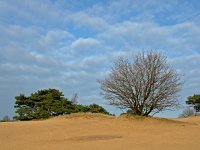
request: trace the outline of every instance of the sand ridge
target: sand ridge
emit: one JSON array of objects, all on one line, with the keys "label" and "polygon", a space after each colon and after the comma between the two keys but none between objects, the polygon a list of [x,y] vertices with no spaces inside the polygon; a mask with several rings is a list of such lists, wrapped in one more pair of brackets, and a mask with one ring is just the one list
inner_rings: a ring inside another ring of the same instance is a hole
[{"label": "sand ridge", "polygon": [[199,144],[200,134],[199,132],[200,128],[200,117],[195,117],[184,119],[173,119],[142,117],[131,117],[123,116],[117,118],[110,116],[95,114],[74,114],[74,115],[58,117],[46,120],[19,122],[10,122],[0,123],[0,150],[52,150],[56,149],[61,150],[98,150],[109,150],[113,149],[120,150],[147,150],[188,150],[188,149],[195,150],[199,150],[200,148]]}]

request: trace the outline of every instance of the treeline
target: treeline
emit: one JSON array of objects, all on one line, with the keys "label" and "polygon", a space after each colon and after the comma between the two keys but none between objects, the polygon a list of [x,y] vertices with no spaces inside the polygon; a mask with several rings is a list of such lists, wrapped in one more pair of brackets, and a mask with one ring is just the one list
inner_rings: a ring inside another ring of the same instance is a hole
[{"label": "treeline", "polygon": [[17,115],[13,117],[14,119],[19,120],[28,120],[39,119],[48,118],[52,116],[55,116],[68,114],[82,112],[101,113],[109,115],[112,115],[105,109],[103,107],[96,104],[87,105],[83,105],[75,103],[74,103],[63,96],[65,95],[60,91],[56,89],[44,89],[42,90],[38,90],[37,92],[33,93],[29,96],[25,96],[24,94],[20,94],[20,95],[15,97],[16,100],[15,105]]}]

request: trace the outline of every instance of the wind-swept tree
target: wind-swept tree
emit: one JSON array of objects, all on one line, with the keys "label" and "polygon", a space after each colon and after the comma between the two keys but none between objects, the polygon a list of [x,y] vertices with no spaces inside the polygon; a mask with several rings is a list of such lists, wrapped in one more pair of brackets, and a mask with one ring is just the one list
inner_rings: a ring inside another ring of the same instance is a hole
[{"label": "wind-swept tree", "polygon": [[127,59],[123,58],[119,58],[115,63],[108,77],[103,80],[99,81],[101,86],[102,94],[109,102],[109,104],[114,105],[122,109],[129,109],[134,114],[143,116],[152,115],[161,111],[168,110],[174,110],[178,105],[178,98],[177,93],[181,88],[181,83],[179,74],[173,69],[168,65],[166,56],[159,52],[155,51],[150,51],[148,52],[142,52],[136,55],[131,62]]}]

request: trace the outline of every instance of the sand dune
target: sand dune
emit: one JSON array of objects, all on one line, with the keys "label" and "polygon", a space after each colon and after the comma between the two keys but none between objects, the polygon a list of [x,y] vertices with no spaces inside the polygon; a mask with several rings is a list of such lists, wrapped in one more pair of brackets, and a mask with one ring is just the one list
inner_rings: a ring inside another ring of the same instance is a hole
[{"label": "sand dune", "polygon": [[195,117],[183,119],[171,119],[151,118],[147,117],[143,118],[139,117],[129,117],[123,116],[118,118],[96,114],[75,114],[64,117],[58,117],[46,120],[40,121],[14,122],[0,123],[0,150],[200,150],[200,146],[199,142],[200,136],[200,117]]}]

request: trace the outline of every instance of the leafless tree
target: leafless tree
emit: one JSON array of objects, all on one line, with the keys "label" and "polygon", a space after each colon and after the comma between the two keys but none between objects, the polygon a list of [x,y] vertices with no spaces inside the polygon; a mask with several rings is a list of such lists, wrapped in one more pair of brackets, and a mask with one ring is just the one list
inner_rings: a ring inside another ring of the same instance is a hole
[{"label": "leafless tree", "polygon": [[187,108],[184,110],[183,111],[179,116],[179,118],[184,118],[196,115],[195,112],[195,110],[190,108]]},{"label": "leafless tree", "polygon": [[109,104],[114,105],[120,108],[126,109],[130,109],[134,114],[143,116],[152,115],[161,111],[168,110],[174,110],[179,105],[178,100],[177,92],[181,89],[180,75],[173,69],[167,63],[166,56],[159,52],[155,51],[150,51],[146,52],[142,52],[133,57],[133,61],[131,62],[127,59],[123,58],[119,58],[115,63],[108,77],[103,80],[100,80],[99,82],[101,86],[102,94],[109,102]]},{"label": "leafless tree", "polygon": [[5,122],[9,122],[10,121],[10,117],[7,115],[3,117],[2,121]]},{"label": "leafless tree", "polygon": [[72,96],[71,101],[72,103],[77,104],[78,103],[77,98],[78,100],[78,94],[76,93]]}]

